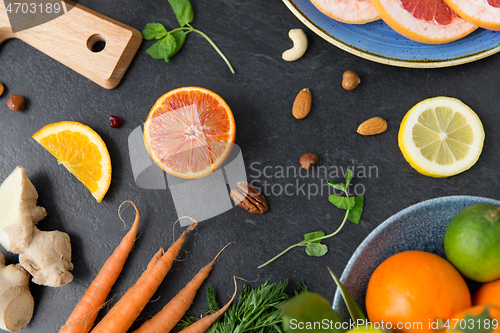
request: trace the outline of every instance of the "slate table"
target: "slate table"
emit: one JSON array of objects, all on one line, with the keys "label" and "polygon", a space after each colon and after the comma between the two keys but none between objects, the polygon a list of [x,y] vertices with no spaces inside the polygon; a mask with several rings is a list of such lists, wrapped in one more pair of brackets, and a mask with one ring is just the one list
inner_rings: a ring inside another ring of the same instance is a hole
[{"label": "slate table", "polygon": [[[465,194],[499,199],[499,119],[500,54],[468,64],[440,69],[414,69],[393,67],[364,60],[339,49],[317,36],[300,22],[281,1],[194,0],[195,17],[193,25],[207,33],[231,61],[237,74],[232,74],[207,42],[198,35],[188,35],[183,49],[168,63],[150,58],[145,50],[152,43],[144,41],[119,86],[112,90],[106,90],[20,41],[10,39],[0,47],[0,80],[7,90],[0,98],[0,178],[4,179],[18,165],[25,167],[39,194],[39,204],[47,209],[48,217],[38,224],[41,230],[63,230],[72,237],[74,281],[59,289],[30,284],[36,305],[34,317],[24,332],[56,332],[69,315],[76,302],[125,233],[116,211],[123,200],[134,200],[141,213],[140,235],[119,280],[112,291],[114,302],[138,277],[152,254],[172,242],[172,225],[177,216],[169,190],[143,190],[135,184],[128,152],[128,138],[133,129],[142,124],[156,99],[171,89],[192,85],[210,89],[224,98],[233,111],[237,127],[236,142],[241,148],[249,179],[268,182],[269,211],[261,216],[250,214],[237,207],[200,224],[197,232],[185,244],[182,261],[177,262],[140,318],[140,322],[157,311],[227,242],[236,241],[222,256],[196,298],[190,314],[199,315],[206,310],[206,290],[209,285],[217,289],[221,302],[227,301],[233,290],[232,275],[258,281],[251,284],[256,286],[269,279],[273,282],[289,279],[291,290],[297,281],[304,280],[310,289],[332,300],[336,289],[325,267],[330,266],[339,276],[355,249],[370,232],[387,218],[410,205],[435,197]],[[483,123],[486,135],[484,149],[478,162],[468,172],[446,179],[434,179],[420,175],[405,161],[397,145],[397,135],[401,118],[415,104],[424,99],[441,95],[459,98],[477,112]],[[328,202],[326,194],[309,195],[300,191],[287,195],[279,192],[277,184],[321,184],[327,177],[318,178],[276,174],[280,167],[297,167],[300,156],[308,151],[317,154],[321,164],[340,171],[350,167],[373,171],[353,180],[365,194],[365,208],[360,225],[348,223],[338,235],[325,241],[330,251],[322,258],[308,257],[302,248],[295,249],[262,270],[256,267],[290,245],[300,241],[305,233],[318,230],[333,232],[340,223],[344,213]],[[63,120],[79,121],[90,126],[101,135],[110,152],[113,168],[111,188],[99,205],[86,189],[30,137],[44,125]],[[166,1],[81,0],[81,4],[141,30],[150,22],[160,22],[169,28],[177,27],[177,22]],[[292,45],[286,34],[293,28],[303,28],[309,40],[309,49],[299,61],[288,63],[281,59],[281,53]],[[290,112],[295,95],[306,86],[312,91],[312,111],[304,120],[296,120]],[[356,133],[357,125],[374,115],[388,119],[388,130],[380,135],[365,138]],[[352,92],[341,88],[342,73],[350,69],[359,73],[362,83]],[[11,112],[5,103],[12,92],[27,98],[27,108],[21,112]],[[112,128],[107,124],[111,113],[124,119],[120,129]],[[8,262],[16,262],[16,255],[7,255]]]}]

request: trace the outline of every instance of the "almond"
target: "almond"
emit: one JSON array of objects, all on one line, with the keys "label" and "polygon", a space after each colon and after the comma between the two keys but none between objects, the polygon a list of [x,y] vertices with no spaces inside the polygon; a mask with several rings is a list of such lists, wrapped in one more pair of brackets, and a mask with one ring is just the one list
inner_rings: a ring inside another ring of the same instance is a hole
[{"label": "almond", "polygon": [[294,117],[298,119],[302,119],[306,117],[309,113],[311,109],[312,100],[311,93],[308,88],[304,88],[297,95],[293,104],[292,113]]},{"label": "almond", "polygon": [[364,122],[358,127],[357,132],[362,135],[374,135],[379,134],[383,132],[387,129],[387,124],[386,120],[380,117],[374,117],[369,119]]}]

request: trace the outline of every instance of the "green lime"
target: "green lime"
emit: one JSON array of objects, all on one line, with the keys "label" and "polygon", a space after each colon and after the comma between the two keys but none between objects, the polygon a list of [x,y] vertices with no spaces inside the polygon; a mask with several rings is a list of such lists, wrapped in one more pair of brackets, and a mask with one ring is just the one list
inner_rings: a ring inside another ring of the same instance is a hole
[{"label": "green lime", "polygon": [[484,204],[480,204],[467,207],[458,213],[452,220],[446,230],[444,240],[444,245],[445,253],[449,261],[466,277],[472,280],[480,282],[489,282],[500,278],[500,207],[494,205]]}]

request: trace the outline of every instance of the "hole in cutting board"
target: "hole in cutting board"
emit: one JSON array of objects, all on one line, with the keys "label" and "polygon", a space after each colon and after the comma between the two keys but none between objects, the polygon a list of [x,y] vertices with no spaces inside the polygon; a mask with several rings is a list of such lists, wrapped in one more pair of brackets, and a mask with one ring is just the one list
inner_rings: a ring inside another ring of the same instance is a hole
[{"label": "hole in cutting board", "polygon": [[101,52],[105,47],[106,46],[106,42],[103,36],[102,36],[98,34],[93,34],[95,35],[90,36],[87,41],[87,46],[89,50],[95,53]]}]

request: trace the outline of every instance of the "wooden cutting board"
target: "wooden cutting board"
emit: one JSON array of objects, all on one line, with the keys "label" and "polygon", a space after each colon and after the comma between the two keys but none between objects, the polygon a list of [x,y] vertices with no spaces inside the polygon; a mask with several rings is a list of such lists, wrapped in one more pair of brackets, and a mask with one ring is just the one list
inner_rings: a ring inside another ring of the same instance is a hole
[{"label": "wooden cutting board", "polygon": [[[118,85],[139,47],[142,40],[142,35],[138,30],[77,4],[62,1],[60,10],[64,10],[64,14],[57,17],[47,22],[25,30],[14,32],[7,13],[7,7],[12,13],[17,9],[19,14],[15,19],[20,19],[29,26],[29,20],[33,20],[35,16],[42,15],[47,2],[42,0],[34,0],[29,2],[35,3],[38,7],[19,7],[15,4],[15,0],[0,0],[0,44],[7,39],[16,37],[98,84],[107,89],[112,89]],[[27,10],[26,14],[22,13]]]}]

